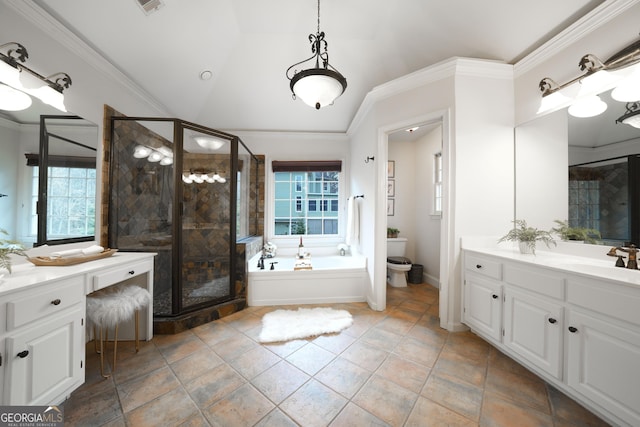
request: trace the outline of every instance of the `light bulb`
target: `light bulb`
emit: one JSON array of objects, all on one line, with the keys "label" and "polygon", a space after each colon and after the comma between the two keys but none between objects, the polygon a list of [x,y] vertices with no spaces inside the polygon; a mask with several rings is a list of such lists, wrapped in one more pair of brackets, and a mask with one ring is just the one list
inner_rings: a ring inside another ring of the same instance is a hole
[{"label": "light bulb", "polygon": [[139,145],[135,147],[133,155],[134,158],[144,158],[148,157],[151,153],[152,150],[148,147],[141,145]]},{"label": "light bulb", "polygon": [[569,114],[575,117],[582,118],[591,117],[596,116],[604,112],[607,108],[607,104],[601,100],[599,96],[594,95],[578,99],[570,106],[568,110]]},{"label": "light bulb", "polygon": [[31,97],[25,93],[4,84],[0,84],[0,110],[13,111],[21,111],[27,109],[32,103]]},{"label": "light bulb", "polygon": [[158,162],[164,158],[164,157],[161,153],[151,150],[153,151],[149,154],[148,159],[149,162]]}]

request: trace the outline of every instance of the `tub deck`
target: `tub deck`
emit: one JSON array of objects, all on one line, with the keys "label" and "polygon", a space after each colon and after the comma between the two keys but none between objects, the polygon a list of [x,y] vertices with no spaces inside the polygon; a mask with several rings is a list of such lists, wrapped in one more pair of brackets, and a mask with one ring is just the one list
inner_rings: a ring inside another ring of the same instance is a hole
[{"label": "tub deck", "polygon": [[[261,255],[257,255],[248,261],[248,306],[257,306],[359,302],[366,301],[365,279],[367,274],[366,258],[362,256],[343,256],[335,255],[311,257],[312,270],[294,270],[295,257],[282,257],[268,258],[264,260],[265,270],[256,268]],[[274,262],[274,270],[269,269]]]}]

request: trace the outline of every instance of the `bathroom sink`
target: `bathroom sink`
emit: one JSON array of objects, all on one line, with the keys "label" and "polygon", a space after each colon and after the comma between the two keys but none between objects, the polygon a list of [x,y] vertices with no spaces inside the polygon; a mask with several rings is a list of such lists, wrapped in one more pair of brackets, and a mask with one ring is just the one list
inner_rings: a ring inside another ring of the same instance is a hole
[{"label": "bathroom sink", "polygon": [[637,283],[640,282],[640,270],[635,270],[617,267],[613,264],[609,266],[603,264],[573,262],[569,262],[565,263],[557,263],[552,266],[573,272],[586,274],[609,279],[618,280]]}]

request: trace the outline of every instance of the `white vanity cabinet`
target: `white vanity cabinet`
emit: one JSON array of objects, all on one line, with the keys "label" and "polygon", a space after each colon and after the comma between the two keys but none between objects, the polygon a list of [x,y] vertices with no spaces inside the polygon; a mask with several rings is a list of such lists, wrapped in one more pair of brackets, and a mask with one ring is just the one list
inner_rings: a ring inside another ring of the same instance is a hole
[{"label": "white vanity cabinet", "polygon": [[[33,267],[14,272],[0,284],[0,405],[50,405],[62,403],[69,394],[83,383],[85,378],[86,306],[86,295],[96,289],[131,280],[153,292],[153,253],[120,253],[108,258],[66,267]],[[149,340],[152,336],[152,306],[140,316],[141,338]],[[121,335],[132,335],[125,329]]]},{"label": "white vanity cabinet", "polygon": [[464,322],[473,329],[483,333],[484,337],[497,342],[501,341],[502,329],[503,286],[501,281],[502,267],[501,263],[481,256],[469,255],[465,260],[466,271],[464,285],[465,304],[463,310]]},{"label": "white vanity cabinet", "polygon": [[[561,268],[562,263],[553,263],[550,257],[523,256],[505,251],[505,256],[493,255],[501,251],[464,250],[463,322],[496,347],[613,424],[624,426],[640,426],[640,271],[617,271],[612,272],[605,267],[602,275],[595,277],[582,271]],[[501,295],[500,304],[494,304],[493,294]],[[501,325],[500,335],[496,336],[496,325]],[[630,282],[621,281],[621,277],[629,277]]]},{"label": "white vanity cabinet", "polygon": [[82,277],[71,277],[0,296],[0,302],[6,314],[2,332],[5,347],[3,352],[4,390],[2,402],[7,405],[48,405],[54,397],[82,384],[84,377],[84,354],[83,347],[85,306],[84,281]]},{"label": "white vanity cabinet", "polygon": [[614,283],[608,283],[584,277],[570,277],[568,279],[568,292],[567,299],[570,304],[567,316],[567,384],[593,401],[601,402],[632,425],[640,425],[640,289],[635,289]]}]

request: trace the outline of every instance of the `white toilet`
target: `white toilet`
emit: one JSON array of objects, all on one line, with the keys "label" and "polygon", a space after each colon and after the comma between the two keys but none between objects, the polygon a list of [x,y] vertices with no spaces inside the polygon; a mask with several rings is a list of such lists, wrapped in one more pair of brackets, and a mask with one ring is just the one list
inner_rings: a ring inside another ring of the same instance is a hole
[{"label": "white toilet", "polygon": [[411,270],[412,264],[411,260],[405,257],[405,254],[407,239],[398,237],[399,238],[387,238],[387,280],[390,285],[394,287],[406,287],[407,283],[406,276],[407,272]]}]

